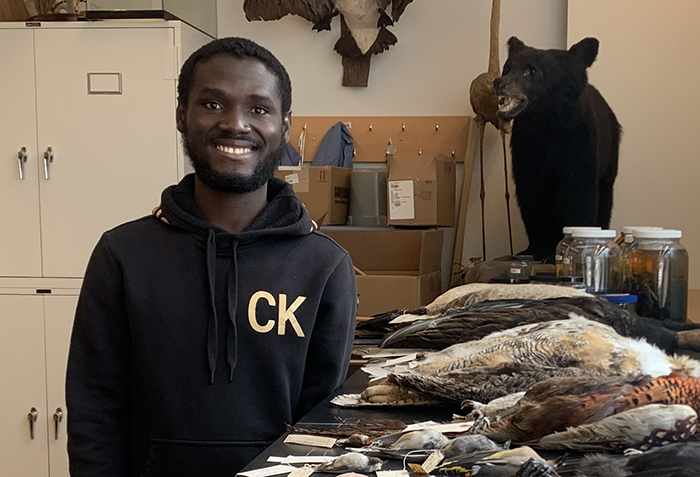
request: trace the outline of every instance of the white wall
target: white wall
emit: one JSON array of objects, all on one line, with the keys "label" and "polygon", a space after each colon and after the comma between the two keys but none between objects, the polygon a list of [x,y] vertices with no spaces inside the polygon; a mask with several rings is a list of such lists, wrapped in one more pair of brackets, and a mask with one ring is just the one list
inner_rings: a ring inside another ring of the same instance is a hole
[{"label": "white wall", "polygon": [[693,266],[700,252],[700,224],[696,207],[700,207],[700,162],[697,155],[700,150],[700,115],[697,108],[700,103],[700,90],[695,83],[700,74],[700,64],[696,60],[700,46],[700,30],[697,25],[700,14],[700,3],[696,0],[677,0],[662,2],[654,0],[569,0],[568,43],[572,44],[586,36],[596,36],[601,43],[598,59],[590,69],[589,81],[598,87],[616,114],[624,129],[622,140],[619,175],[616,182],[612,226],[618,229],[622,225],[655,225],[683,230],[682,242],[689,251],[691,262],[690,289],[700,289],[700,267]]},{"label": "white wall", "polygon": [[[334,19],[331,32],[313,32],[310,23],[298,17],[289,16],[274,22],[246,22],[242,8],[243,0],[219,0],[218,5],[218,22],[219,36],[244,36],[254,40],[273,51],[289,71],[293,87],[293,113],[300,116],[348,115],[415,116],[442,115],[472,115],[468,92],[470,81],[487,69],[491,0],[416,0],[407,7],[401,19],[392,30],[400,41],[390,50],[372,58],[368,88],[341,87],[342,72],[341,57],[334,52],[333,47],[340,30],[338,19]],[[566,41],[566,0],[503,0],[501,26],[501,65],[507,56],[505,41],[514,34],[529,45],[545,48],[564,48]],[[486,208],[488,258],[509,254],[505,208],[503,166],[499,134],[489,125],[485,141]],[[481,256],[481,239],[478,159],[474,169],[468,210],[464,257]],[[527,241],[514,197],[511,200],[516,252],[527,246]]]}]

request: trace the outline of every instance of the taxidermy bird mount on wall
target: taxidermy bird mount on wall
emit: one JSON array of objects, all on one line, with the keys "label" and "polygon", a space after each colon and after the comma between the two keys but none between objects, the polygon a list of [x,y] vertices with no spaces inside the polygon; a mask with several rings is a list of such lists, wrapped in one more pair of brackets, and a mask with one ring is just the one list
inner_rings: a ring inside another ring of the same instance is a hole
[{"label": "taxidermy bird mount on wall", "polygon": [[[331,30],[331,21],[334,16],[341,15],[341,36],[334,48],[343,58],[343,86],[368,86],[368,80],[371,55],[381,53],[398,42],[397,38],[386,28],[396,23],[411,0],[245,0],[243,7],[248,21],[266,21],[277,20],[289,14],[298,15],[313,23],[313,29],[318,31]],[[391,4],[391,18],[385,11]]]},{"label": "taxidermy bird mount on wall", "polygon": [[470,102],[475,114],[475,121],[478,127],[480,162],[480,177],[481,185],[480,192],[482,232],[482,258],[486,261],[485,214],[485,197],[483,147],[484,134],[486,124],[490,123],[500,131],[503,147],[505,179],[505,191],[510,249],[511,256],[513,252],[512,229],[509,202],[510,198],[508,182],[508,173],[505,135],[511,131],[510,120],[498,116],[498,97],[494,92],[492,86],[493,80],[500,76],[499,48],[499,32],[501,0],[493,0],[491,14],[489,56],[488,71],[477,76],[470,85]]}]

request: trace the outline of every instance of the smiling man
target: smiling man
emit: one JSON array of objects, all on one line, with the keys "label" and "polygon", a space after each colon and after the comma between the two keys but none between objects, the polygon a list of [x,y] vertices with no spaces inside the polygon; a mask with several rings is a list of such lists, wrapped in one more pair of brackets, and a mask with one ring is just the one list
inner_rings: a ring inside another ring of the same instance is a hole
[{"label": "smiling man", "polygon": [[291,84],[285,69],[270,52],[245,38],[227,38],[214,41],[194,53],[182,67],[178,88],[177,126],[195,172],[164,191],[154,214],[106,231],[95,248],[86,271],[72,334],[66,385],[71,476],[232,476],[285,431],[285,424],[295,422],[343,381],[348,365],[354,328],[356,297],[353,266],[347,253],[318,231],[289,185],[272,175],[286,145],[291,125]]}]

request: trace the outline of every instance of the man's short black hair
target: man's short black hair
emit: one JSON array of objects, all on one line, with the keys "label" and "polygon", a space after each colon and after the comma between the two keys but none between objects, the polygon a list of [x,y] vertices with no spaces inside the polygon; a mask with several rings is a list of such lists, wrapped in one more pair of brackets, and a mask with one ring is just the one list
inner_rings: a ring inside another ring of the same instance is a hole
[{"label": "man's short black hair", "polygon": [[270,51],[248,39],[236,37],[229,37],[215,40],[201,47],[188,58],[182,67],[179,78],[178,87],[178,98],[181,105],[187,107],[189,98],[189,94],[193,84],[196,65],[200,62],[211,58],[217,55],[229,55],[239,59],[254,59],[260,61],[270,73],[276,77],[278,89],[281,99],[283,116],[291,110],[291,83],[286,69]]}]

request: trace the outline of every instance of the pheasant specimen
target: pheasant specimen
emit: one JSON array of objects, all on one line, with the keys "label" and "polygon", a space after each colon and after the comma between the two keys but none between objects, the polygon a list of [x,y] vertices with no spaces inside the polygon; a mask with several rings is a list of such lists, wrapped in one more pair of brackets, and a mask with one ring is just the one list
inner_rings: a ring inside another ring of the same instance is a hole
[{"label": "pheasant specimen", "polygon": [[511,440],[516,443],[535,440],[554,432],[564,431],[568,428],[595,422],[612,415],[649,404],[685,404],[700,412],[700,378],[672,375],[652,379],[646,376],[633,379],[621,377],[585,378],[555,378],[538,383],[531,387],[520,402],[515,412],[491,424],[482,434],[497,441]]},{"label": "pheasant specimen", "polygon": [[629,448],[645,450],[677,442],[684,442],[694,438],[697,428],[697,413],[688,405],[679,405],[650,404],[613,415],[596,422],[571,428],[563,432],[557,432],[543,437],[537,441],[528,444],[541,449],[568,449],[577,451],[610,450],[622,451]]},{"label": "pheasant specimen", "polygon": [[485,196],[483,146],[485,127],[487,123],[491,123],[500,131],[503,147],[505,182],[505,191],[510,249],[511,256],[513,252],[512,231],[509,201],[510,199],[508,180],[508,172],[505,135],[511,131],[510,119],[504,119],[498,115],[498,97],[493,91],[493,81],[500,76],[499,47],[499,32],[501,0],[493,0],[491,15],[488,71],[477,76],[470,85],[470,102],[475,114],[475,121],[478,129],[480,158],[480,178],[481,186],[480,191],[482,231],[482,258],[486,261],[485,214]]}]

